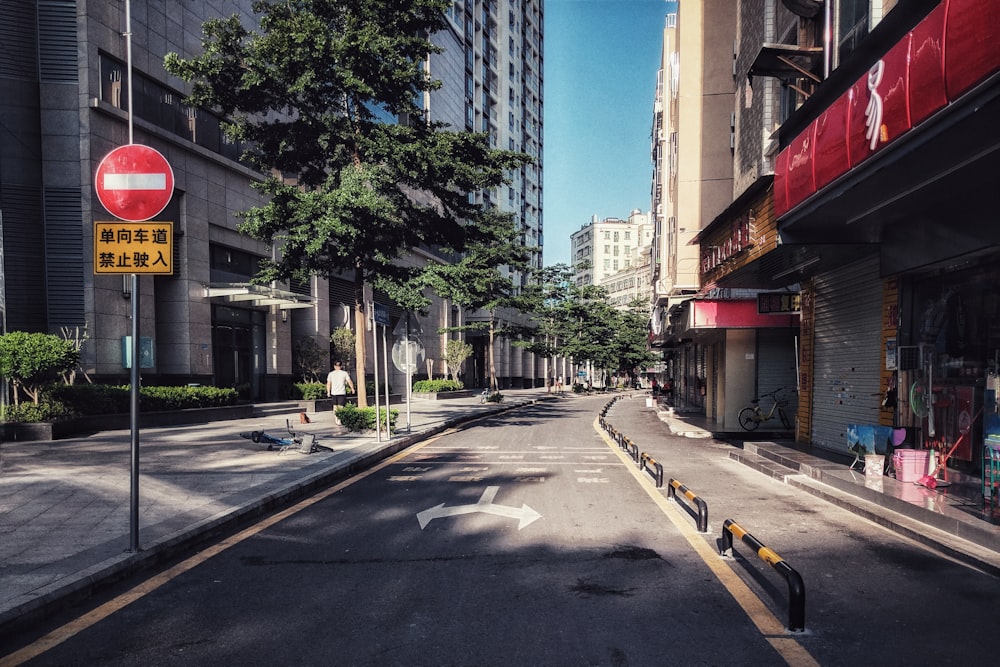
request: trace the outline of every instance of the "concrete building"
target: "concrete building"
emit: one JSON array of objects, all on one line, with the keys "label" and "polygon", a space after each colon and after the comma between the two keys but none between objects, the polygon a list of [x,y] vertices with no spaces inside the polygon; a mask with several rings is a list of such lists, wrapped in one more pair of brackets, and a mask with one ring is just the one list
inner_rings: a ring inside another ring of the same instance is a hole
[{"label": "concrete building", "polygon": [[637,254],[645,242],[648,246],[649,215],[633,208],[626,221],[619,218],[608,218],[600,219],[595,215],[589,224],[583,226],[571,235],[571,253],[574,266],[586,262],[590,267],[575,270],[575,280],[578,285],[599,285],[607,278],[621,271],[629,269],[639,260]]},{"label": "concrete building", "polygon": [[[734,117],[734,200],[700,233],[702,291],[757,292],[756,317],[799,317],[794,359],[798,392],[795,438],[816,448],[845,453],[857,428],[904,429],[906,446],[940,452],[944,468],[982,475],[984,492],[997,478],[991,454],[1000,438],[1000,410],[997,406],[1000,341],[995,327],[1000,301],[996,287],[1000,240],[993,224],[999,196],[990,179],[998,171],[995,123],[1000,109],[1000,28],[990,1],[878,3],[746,0],[739,5],[734,75],[738,87]],[[885,452],[887,438],[878,436],[862,449]],[[725,375],[726,392],[739,385]]]},{"label": "concrete building", "polygon": [[[173,168],[174,195],[158,219],[173,222],[174,275],[141,278],[140,329],[150,366],[143,368],[144,383],[194,383],[238,387],[247,399],[282,398],[299,374],[292,355],[298,342],[312,338],[325,349],[332,329],[350,324],[352,297],[348,280],[312,278],[300,284],[254,286],[249,283],[259,261],[276,251],[237,232],[236,212],[261,203],[251,184],[261,177],[237,161],[240,147],[225,140],[216,114],[181,103],[188,84],[167,75],[161,62],[168,51],[190,56],[200,43],[202,23],[209,18],[249,12],[250,0],[224,0],[212,3],[131,3],[133,123],[135,143],[150,145],[165,156]],[[122,363],[123,338],[130,332],[130,283],[121,276],[94,274],[94,222],[111,218],[95,197],[93,178],[99,161],[114,148],[128,143],[125,3],[118,0],[71,3],[31,1],[0,4],[0,76],[5,94],[0,101],[0,224],[2,228],[2,310],[6,330],[58,332],[63,328],[85,328],[89,337],[82,349],[82,365],[93,379],[119,382],[129,376]],[[456,128],[489,132],[496,146],[542,155],[543,1],[470,0],[452,4],[449,30],[434,37],[447,51],[431,59],[430,71],[446,85],[423,100],[430,117],[449,121]],[[515,174],[511,187],[475,194],[516,214],[525,244],[542,247],[541,161]],[[443,340],[435,331],[463,319],[456,306],[437,300],[423,326],[431,372],[440,376]],[[545,374],[529,355],[507,349],[499,356],[504,385],[540,382]],[[405,262],[440,261],[429,249],[414,249]],[[403,312],[368,289],[371,298],[388,304],[393,329]],[[466,376],[474,385],[483,368],[467,363]],[[404,376],[393,369],[389,384],[398,390],[405,384]],[[531,261],[541,267],[540,251]]]},{"label": "concrete building", "polygon": [[700,250],[692,241],[732,200],[733,183],[732,120],[735,86],[732,66],[736,19],[732,3],[724,0],[679,3],[677,12],[665,17],[660,67],[654,101],[652,132],[652,157],[654,168],[652,183],[652,211],[654,226],[652,261],[653,311],[651,316],[652,344],[668,357],[667,373],[676,376],[677,395],[690,409],[704,409],[706,391],[706,348],[690,338],[671,335],[670,319],[686,301],[699,292]]}]

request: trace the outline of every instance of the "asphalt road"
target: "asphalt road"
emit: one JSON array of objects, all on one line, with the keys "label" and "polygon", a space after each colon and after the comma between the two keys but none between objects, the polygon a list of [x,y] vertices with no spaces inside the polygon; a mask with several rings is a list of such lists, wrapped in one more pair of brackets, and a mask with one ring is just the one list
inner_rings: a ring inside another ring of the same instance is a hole
[{"label": "asphalt road", "polygon": [[[606,399],[597,397],[545,402],[470,424],[419,445],[371,470],[186,558],[148,580],[129,582],[94,602],[93,609],[56,619],[19,642],[37,647],[31,665],[600,665],[945,664],[993,662],[1000,582],[729,460],[726,444],[670,436],[639,397],[616,402],[607,418],[710,505],[710,531],[698,534],[695,521],[593,425]],[[728,559],[718,552],[722,521],[732,518],[800,572],[806,587],[806,630],[788,633],[788,591],[784,581],[741,542]]]}]

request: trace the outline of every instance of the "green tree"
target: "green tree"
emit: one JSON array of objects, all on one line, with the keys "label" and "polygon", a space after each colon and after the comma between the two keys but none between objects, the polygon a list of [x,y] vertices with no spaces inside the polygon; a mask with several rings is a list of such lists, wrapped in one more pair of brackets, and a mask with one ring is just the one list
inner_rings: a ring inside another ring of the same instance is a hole
[{"label": "green tree", "polygon": [[626,310],[617,310],[617,323],[614,336],[610,345],[612,352],[614,364],[610,369],[632,376],[657,360],[649,348],[648,342],[649,320],[649,312],[648,303],[641,300],[631,302]]},{"label": "green tree", "polygon": [[73,341],[52,334],[17,332],[0,335],[0,373],[12,383],[14,406],[20,405],[20,391],[23,390],[32,400],[35,405],[39,404],[44,384],[58,379],[60,375],[68,372],[75,368],[79,360],[79,351]]},{"label": "green tree", "polygon": [[333,361],[339,360],[348,368],[354,364],[355,358],[355,337],[354,333],[351,329],[344,327],[339,327],[332,332],[330,338]]},{"label": "green tree", "polygon": [[462,365],[469,357],[473,352],[473,346],[465,341],[459,340],[448,340],[446,346],[445,352],[443,357],[449,371],[450,370],[454,381],[459,382],[458,373]]},{"label": "green tree", "polygon": [[[243,160],[267,176],[255,184],[267,203],[242,212],[241,232],[280,248],[280,257],[262,262],[256,281],[266,283],[312,274],[326,276],[347,273],[354,281],[357,377],[364,378],[366,305],[363,286],[380,278],[405,280],[411,272],[395,261],[410,248],[424,246],[460,251],[475,233],[482,210],[467,194],[504,184],[506,173],[530,161],[528,155],[492,149],[487,134],[454,131],[428,120],[419,104],[424,93],[440,87],[424,70],[431,54],[440,52],[428,36],[449,26],[445,14],[450,0],[257,0],[252,4],[256,25],[234,17],[209,21],[203,27],[203,54],[187,60],[168,53],[165,69],[193,85],[187,103],[213,109],[228,118],[227,135],[248,147]],[[365,407],[365,392],[359,392],[359,406]]]},{"label": "green tree", "polygon": [[327,370],[326,363],[326,353],[313,337],[307,337],[300,340],[294,348],[294,363],[301,373],[302,381],[306,383],[320,382],[325,376]]},{"label": "green tree", "polygon": [[442,331],[485,331],[487,336],[489,386],[492,391],[498,391],[494,350],[497,336],[511,335],[512,331],[501,322],[500,314],[503,309],[522,310],[530,303],[519,294],[510,276],[515,271],[528,271],[531,249],[519,243],[520,236],[510,215],[494,211],[480,218],[480,230],[484,235],[482,239],[470,243],[461,259],[454,263],[431,265],[425,271],[424,280],[440,295],[458,304],[470,313],[482,312],[482,318],[462,326],[449,328]]}]

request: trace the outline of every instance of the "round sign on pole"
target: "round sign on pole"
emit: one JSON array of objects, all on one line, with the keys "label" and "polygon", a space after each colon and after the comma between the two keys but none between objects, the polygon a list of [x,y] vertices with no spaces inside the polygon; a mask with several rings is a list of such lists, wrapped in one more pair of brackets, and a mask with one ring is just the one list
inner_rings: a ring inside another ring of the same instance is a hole
[{"label": "round sign on pole", "polygon": [[421,342],[417,339],[406,339],[404,338],[396,341],[392,348],[391,354],[394,365],[400,372],[407,373],[414,373],[422,362],[425,354],[425,349]]},{"label": "round sign on pole", "polygon": [[172,197],[174,186],[174,177],[171,167],[163,155],[151,147],[139,144],[129,144],[112,150],[99,164],[95,177],[95,187],[97,196],[102,205],[114,216],[120,219],[133,222],[141,222],[151,219],[163,211]]}]

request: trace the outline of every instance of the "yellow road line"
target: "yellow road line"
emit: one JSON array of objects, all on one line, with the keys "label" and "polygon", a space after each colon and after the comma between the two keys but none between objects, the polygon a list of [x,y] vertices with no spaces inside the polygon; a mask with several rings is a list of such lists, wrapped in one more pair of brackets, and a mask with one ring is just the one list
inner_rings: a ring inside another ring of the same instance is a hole
[{"label": "yellow road line", "polygon": [[[800,666],[819,665],[798,641],[788,635],[785,627],[732,569],[719,554],[715,552],[674,504],[660,492],[651,479],[635,465],[628,465],[628,469],[653,501],[675,526],[734,599],[743,609],[762,635],[789,665]],[[598,418],[594,423],[594,427],[608,446],[625,462],[634,463],[631,458],[605,433]]]},{"label": "yellow road line", "polygon": [[215,556],[270,527],[323,500],[345,488],[377,472],[446,435],[454,431],[449,429],[439,434],[405,449],[374,466],[334,486],[309,497],[282,511],[265,518],[244,530],[211,546],[178,564],[144,581],[131,589],[55,630],[17,651],[6,656],[0,657],[0,667],[15,667],[37,657],[108,617],[128,605]]}]

